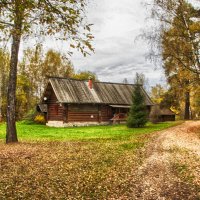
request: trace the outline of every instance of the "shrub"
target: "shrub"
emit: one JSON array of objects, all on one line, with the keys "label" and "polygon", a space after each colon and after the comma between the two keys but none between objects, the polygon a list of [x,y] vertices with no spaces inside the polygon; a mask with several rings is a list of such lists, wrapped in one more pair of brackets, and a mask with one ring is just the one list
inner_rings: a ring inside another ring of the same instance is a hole
[{"label": "shrub", "polygon": [[46,122],[45,117],[43,115],[39,114],[40,115],[36,115],[35,119],[34,117],[34,122],[38,123],[39,124],[45,124]]},{"label": "shrub", "polygon": [[37,113],[35,109],[33,109],[29,110],[29,111],[23,118],[24,121],[34,122],[34,120],[38,113]]}]

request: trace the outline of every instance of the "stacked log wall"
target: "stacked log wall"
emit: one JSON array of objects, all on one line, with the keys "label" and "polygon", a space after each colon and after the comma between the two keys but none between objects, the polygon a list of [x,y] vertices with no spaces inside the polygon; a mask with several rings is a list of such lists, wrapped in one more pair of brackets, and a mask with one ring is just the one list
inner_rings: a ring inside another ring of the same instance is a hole
[{"label": "stacked log wall", "polygon": [[48,100],[47,102],[48,106],[48,114],[47,119],[50,121],[63,121],[63,106],[58,103],[57,101],[58,101],[54,93],[52,91],[51,96]]},{"label": "stacked log wall", "polygon": [[98,105],[76,104],[72,105],[69,105],[68,108],[68,122],[98,122],[99,120],[99,116]]},{"label": "stacked log wall", "polygon": [[112,109],[112,108],[106,105],[102,105],[104,106],[101,106],[101,118],[102,122],[107,122],[108,120],[108,123],[113,116]]}]

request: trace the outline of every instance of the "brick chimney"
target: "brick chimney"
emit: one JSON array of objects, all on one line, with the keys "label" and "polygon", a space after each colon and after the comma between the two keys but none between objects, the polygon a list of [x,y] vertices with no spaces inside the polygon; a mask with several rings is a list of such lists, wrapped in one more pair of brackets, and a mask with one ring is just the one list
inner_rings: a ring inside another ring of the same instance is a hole
[{"label": "brick chimney", "polygon": [[92,81],[92,77],[90,76],[88,81],[88,85],[91,90],[93,86],[91,85],[93,84]]}]

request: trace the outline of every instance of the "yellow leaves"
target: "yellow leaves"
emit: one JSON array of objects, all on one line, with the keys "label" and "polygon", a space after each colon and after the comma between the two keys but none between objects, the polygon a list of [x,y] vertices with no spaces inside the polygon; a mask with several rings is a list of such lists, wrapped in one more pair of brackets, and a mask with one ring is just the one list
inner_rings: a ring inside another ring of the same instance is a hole
[{"label": "yellow leaves", "polygon": [[71,49],[72,48],[76,48],[75,47],[73,44],[70,44]]},{"label": "yellow leaves", "polygon": [[[121,142],[109,140],[105,142],[61,142],[44,142],[22,143],[19,145],[12,146],[0,145],[0,162],[1,166],[0,179],[0,184],[2,183],[0,189],[1,199],[12,199],[13,192],[15,192],[15,198],[28,199],[84,199],[101,199],[106,196],[116,193],[116,186],[121,183],[125,184],[120,186],[125,190],[129,183],[125,178],[130,174],[130,170],[134,167],[136,162],[133,151],[127,152],[123,154],[124,151],[118,151],[118,145],[120,146]],[[119,195],[124,190],[120,189],[117,194]],[[126,163],[123,161],[127,158]]]},{"label": "yellow leaves", "polygon": [[193,22],[195,23],[191,24],[189,28],[190,28],[191,32],[196,33],[198,33],[199,35],[200,31],[200,22]]},{"label": "yellow leaves", "polygon": [[81,71],[77,73],[72,76],[72,78],[78,79],[81,80],[88,80],[90,76],[91,78],[92,76],[92,80],[95,80],[93,81],[97,80],[97,75],[94,73],[90,71]]},{"label": "yellow leaves", "polygon": [[34,119],[35,122],[39,124],[45,124],[46,121],[43,115],[37,115]]},{"label": "yellow leaves", "polygon": [[173,106],[170,107],[171,111],[173,111],[176,115],[180,114],[180,110],[177,109]]},{"label": "yellow leaves", "polygon": [[69,9],[66,7],[61,7],[61,9],[65,12]]},{"label": "yellow leaves", "polygon": [[[85,38],[85,34],[91,31],[90,26],[93,24],[87,24],[83,16],[85,15],[85,8],[87,1],[85,0],[79,0],[81,1],[74,0],[40,1],[24,0],[22,4],[21,1],[13,1],[5,6],[4,3],[0,3],[0,20],[1,22],[6,19],[6,23],[4,24],[0,23],[0,27],[6,34],[17,33],[18,29],[16,28],[13,29],[11,25],[15,22],[20,25],[22,24],[22,30],[20,30],[20,35],[24,36],[30,35],[34,33],[33,28],[37,30],[37,26],[43,26],[39,34],[45,36],[49,35],[64,39],[65,40],[72,40],[76,46],[81,42],[81,48],[85,47],[89,49],[85,50],[80,52],[85,56],[89,53],[86,51],[93,51],[92,46],[84,43]],[[87,38],[90,42],[93,38],[91,34]],[[9,28],[6,27],[9,25]],[[84,25],[84,29],[82,28]],[[74,48],[73,46],[70,47]],[[15,20],[18,19],[18,21]]]},{"label": "yellow leaves", "polygon": [[89,25],[86,25],[85,29],[89,31],[90,31],[90,29]]},{"label": "yellow leaves", "polygon": [[164,95],[166,91],[160,84],[157,84],[157,85],[151,88],[151,97],[154,103],[160,104],[162,102]]}]

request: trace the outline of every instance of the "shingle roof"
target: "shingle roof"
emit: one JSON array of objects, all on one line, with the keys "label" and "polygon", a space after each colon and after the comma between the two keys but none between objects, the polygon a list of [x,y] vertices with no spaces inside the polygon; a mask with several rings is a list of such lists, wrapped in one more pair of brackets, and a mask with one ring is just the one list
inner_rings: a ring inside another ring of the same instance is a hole
[{"label": "shingle roof", "polygon": [[47,109],[47,104],[38,104],[37,106],[37,110],[42,112],[43,113],[47,112],[48,108]]},{"label": "shingle roof", "polygon": [[160,111],[162,112],[159,114],[164,115],[175,115],[175,113],[169,109],[167,108],[162,108]]},{"label": "shingle roof", "polygon": [[152,112],[155,112],[159,115],[175,115],[175,113],[168,108],[161,108],[159,104],[155,104],[152,108]]},{"label": "shingle roof", "polygon": [[[59,102],[64,103],[90,103],[101,104],[124,105],[131,105],[132,103],[132,95],[134,87],[134,85],[132,84],[109,83],[101,82],[93,82],[93,87],[91,90],[88,86],[88,81],[82,81],[73,79],[65,78],[52,77],[48,79],[51,85]],[[150,98],[141,86],[141,89],[145,97],[145,101],[146,105],[153,105],[153,104]]]}]

